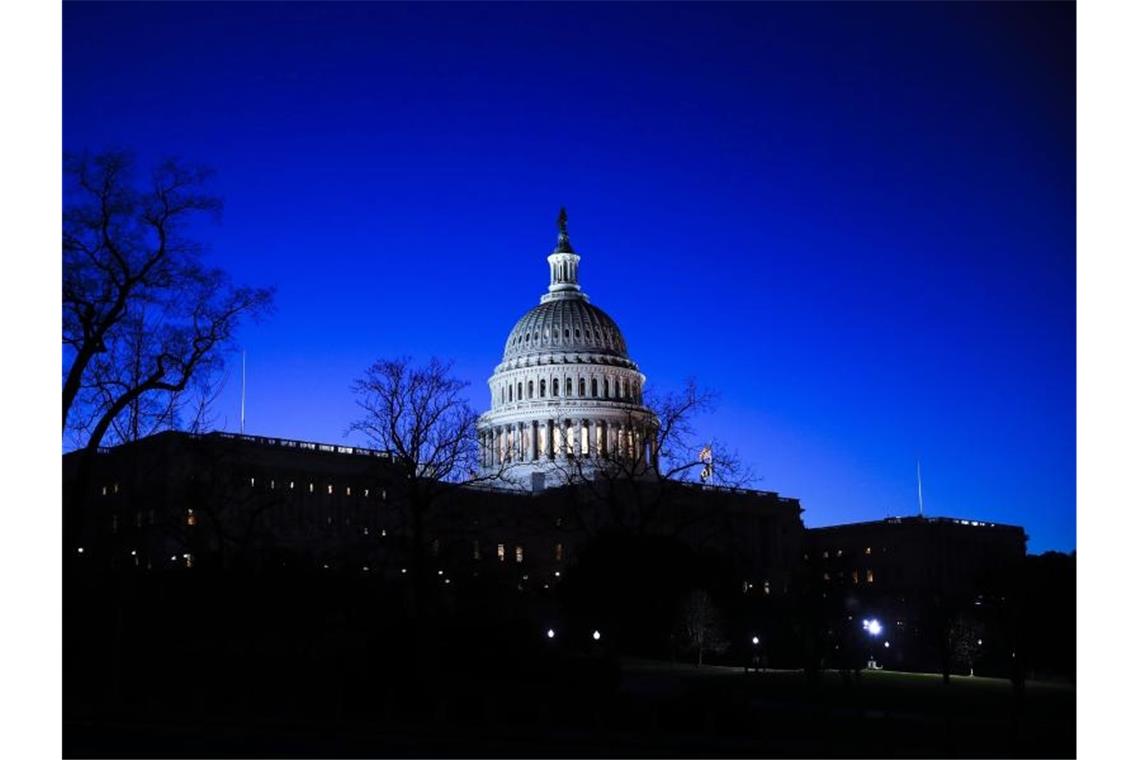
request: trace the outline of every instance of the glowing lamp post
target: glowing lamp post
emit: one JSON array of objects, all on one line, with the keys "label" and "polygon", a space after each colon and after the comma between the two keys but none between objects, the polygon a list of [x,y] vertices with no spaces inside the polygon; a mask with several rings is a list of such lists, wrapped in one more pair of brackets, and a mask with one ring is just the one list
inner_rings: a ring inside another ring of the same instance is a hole
[{"label": "glowing lamp post", "polygon": [[[872,640],[876,638],[882,633],[883,629],[881,623],[875,618],[862,620],[862,627],[872,638]],[[874,655],[872,650],[868,663],[868,667],[872,669],[880,669],[875,662]]]}]

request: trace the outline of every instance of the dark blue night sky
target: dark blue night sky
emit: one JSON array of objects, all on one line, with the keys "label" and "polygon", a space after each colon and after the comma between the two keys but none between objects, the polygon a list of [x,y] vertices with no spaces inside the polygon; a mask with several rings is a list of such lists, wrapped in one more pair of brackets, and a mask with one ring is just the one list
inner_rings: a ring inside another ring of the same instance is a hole
[{"label": "dark blue night sky", "polygon": [[[278,312],[241,335],[249,356],[248,432],[338,442],[357,413],[348,386],[374,358],[404,354],[453,358],[480,410],[490,403],[485,385],[514,321],[544,293],[558,207],[566,205],[586,293],[617,320],[650,384],[669,390],[691,375],[722,393],[721,405],[703,427],[734,444],[763,478],[757,486],[802,498],[808,526],[915,512],[915,460],[921,457],[927,513],[1025,524],[1032,552],[1075,547],[1075,5],[1062,3],[708,4],[69,4],[64,11],[64,148],[72,150],[130,147],[144,164],[169,154],[212,166],[227,209],[221,224],[203,230],[213,258],[242,282],[278,286]],[[218,407],[218,426],[238,426],[237,362]]]}]

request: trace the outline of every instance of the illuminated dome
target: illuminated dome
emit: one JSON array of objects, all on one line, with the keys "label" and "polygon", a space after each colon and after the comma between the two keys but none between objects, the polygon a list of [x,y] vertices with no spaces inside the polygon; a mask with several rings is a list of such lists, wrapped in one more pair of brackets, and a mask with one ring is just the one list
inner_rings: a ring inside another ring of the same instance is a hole
[{"label": "illuminated dome", "polygon": [[538,305],[522,317],[511,332],[505,345],[503,362],[541,356],[556,348],[560,351],[605,356],[628,360],[625,340],[613,319],[599,308],[589,303],[584,294],[581,298],[552,300]]},{"label": "illuminated dome", "polygon": [[548,256],[550,283],[539,304],[521,317],[508,336],[501,361],[489,380],[492,408],[479,419],[483,469],[492,472],[508,464],[510,480],[534,489],[564,481],[568,472],[585,474],[618,455],[636,457],[651,455],[646,449],[654,419],[642,402],[643,376],[629,356],[626,341],[613,318],[591,303],[578,284],[579,256],[570,244],[564,209],[559,217],[559,235],[554,251]]}]

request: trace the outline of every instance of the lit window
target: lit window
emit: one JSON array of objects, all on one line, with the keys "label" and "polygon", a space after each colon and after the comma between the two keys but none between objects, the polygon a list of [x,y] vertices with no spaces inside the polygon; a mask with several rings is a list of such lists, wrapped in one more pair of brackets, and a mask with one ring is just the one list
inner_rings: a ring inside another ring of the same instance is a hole
[{"label": "lit window", "polygon": [[250,480],[250,488],[255,487],[255,478],[251,477]]},{"label": "lit window", "polygon": [[859,582],[859,576],[857,570],[852,570],[851,572],[852,582],[857,585]]},{"label": "lit window", "polygon": [[825,550],[822,555],[824,559],[830,558],[829,557],[829,552]]},{"label": "lit window", "polygon": [[310,482],[309,485],[309,493],[314,493],[314,483]]},{"label": "lit window", "polygon": [[186,525],[192,527],[197,525],[197,517],[194,511],[195,510],[191,508],[187,510],[186,521]]},{"label": "lit window", "polygon": [[332,484],[327,485],[327,494],[332,495],[334,491],[334,488]]},{"label": "lit window", "polygon": [[479,542],[477,539],[473,541],[473,560],[477,561],[481,559],[481,555]]},{"label": "lit window", "polygon": [[563,561],[563,543],[556,543],[554,547],[554,554],[555,560],[559,562]]},{"label": "lit window", "polygon": [[191,568],[193,565],[193,558],[192,554],[187,553],[183,554],[183,558],[186,568]]},{"label": "lit window", "polygon": [[368,498],[369,496],[369,489],[364,489],[364,493],[363,494],[365,498]]},{"label": "lit window", "polygon": [[497,545],[497,558],[501,561],[505,561],[505,545],[501,543]]},{"label": "lit window", "polygon": [[770,584],[769,580],[765,580],[763,586],[765,596],[766,595],[770,595],[771,591]]},{"label": "lit window", "polygon": [[116,481],[113,485],[113,492],[117,494],[119,491],[119,485]]},{"label": "lit window", "polygon": [[108,494],[108,487],[103,485],[102,490],[102,495],[105,496]]},{"label": "lit window", "polygon": [[351,496],[351,488],[350,486],[346,486],[346,496]]},{"label": "lit window", "polygon": [[295,483],[294,481],[290,481],[289,485],[289,489],[294,491]]},{"label": "lit window", "polygon": [[872,569],[866,569],[866,583],[874,583],[874,574]]},{"label": "lit window", "polygon": [[515,558],[517,564],[523,562],[523,547],[520,545],[516,545],[515,550]]},{"label": "lit window", "polygon": [[872,552],[871,546],[870,548],[869,546],[865,548],[865,555],[870,555]]},{"label": "lit window", "polygon": [[275,480],[271,480],[270,485],[271,490],[275,490]]}]

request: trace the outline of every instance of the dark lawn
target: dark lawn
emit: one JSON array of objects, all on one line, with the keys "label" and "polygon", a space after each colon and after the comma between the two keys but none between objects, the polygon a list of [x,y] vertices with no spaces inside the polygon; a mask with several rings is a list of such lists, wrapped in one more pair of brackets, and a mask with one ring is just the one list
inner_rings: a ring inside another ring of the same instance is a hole
[{"label": "dark lawn", "polygon": [[64,722],[66,756],[618,756],[654,756],[1075,757],[1075,687],[1029,681],[1019,706],[1009,680],[957,677],[946,687],[937,675],[864,671],[857,680],[829,670],[813,680],[796,670],[746,674],[739,668],[682,665],[625,659],[615,690],[568,688],[557,679],[509,685],[480,682],[452,683],[449,689],[424,688],[416,698],[378,684],[378,708],[362,711],[347,703],[318,719],[297,714],[286,720],[248,703],[229,701],[226,708],[179,714],[151,707],[125,716],[93,715]]}]

